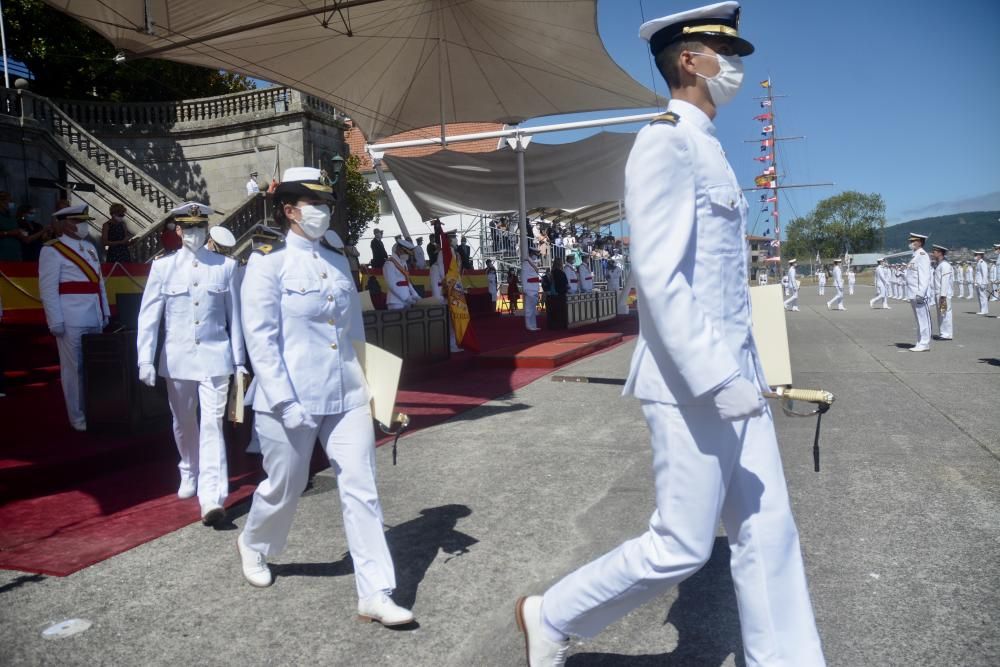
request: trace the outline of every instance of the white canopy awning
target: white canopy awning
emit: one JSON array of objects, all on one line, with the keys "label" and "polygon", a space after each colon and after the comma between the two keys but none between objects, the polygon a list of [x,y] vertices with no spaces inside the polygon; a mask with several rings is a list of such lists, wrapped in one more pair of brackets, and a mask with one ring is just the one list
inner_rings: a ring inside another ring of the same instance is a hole
[{"label": "white canopy awning", "polygon": [[132,57],[156,57],[242,73],[279,83],[327,100],[350,115],[372,142],[402,131],[455,122],[480,121],[513,124],[531,118],[584,111],[643,108],[665,103],[629,76],[608,56],[596,28],[596,0],[277,0],[45,0],[49,4],[89,25]]},{"label": "white canopy awning", "polygon": [[[472,154],[443,150],[425,157],[405,158],[386,155],[383,159],[424,220],[457,213],[472,214],[518,210],[518,185],[516,155],[513,150],[505,149],[496,152]],[[525,195],[527,208],[574,209],[623,199],[625,164],[636,134],[603,132],[576,142],[564,144],[532,143],[525,152]]]}]

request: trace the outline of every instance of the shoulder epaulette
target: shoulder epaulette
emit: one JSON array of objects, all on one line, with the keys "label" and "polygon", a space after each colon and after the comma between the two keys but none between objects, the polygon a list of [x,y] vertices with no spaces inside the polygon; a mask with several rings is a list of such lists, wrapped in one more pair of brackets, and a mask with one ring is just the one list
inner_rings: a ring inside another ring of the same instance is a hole
[{"label": "shoulder epaulette", "polygon": [[283,249],[285,244],[283,239],[272,239],[265,242],[261,243],[253,248],[253,252],[267,255],[278,250]]},{"label": "shoulder epaulette", "polygon": [[61,242],[57,239],[52,239],[48,241],[47,241],[42,245],[46,246],[51,246]]},{"label": "shoulder epaulette", "polygon": [[675,127],[680,119],[679,115],[671,111],[668,111],[653,118],[650,124],[665,123]]},{"label": "shoulder epaulette", "polygon": [[153,257],[153,261],[154,261],[168,257],[178,252],[177,248],[169,250],[165,249],[162,250]]}]

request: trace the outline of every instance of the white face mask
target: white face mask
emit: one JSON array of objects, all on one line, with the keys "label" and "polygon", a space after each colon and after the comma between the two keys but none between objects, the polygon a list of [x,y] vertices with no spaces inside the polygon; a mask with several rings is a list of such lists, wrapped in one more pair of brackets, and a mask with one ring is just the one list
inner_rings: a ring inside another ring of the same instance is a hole
[{"label": "white face mask", "polygon": [[83,239],[88,237],[90,229],[89,223],[85,222],[79,222],[76,226],[76,234],[78,238]]},{"label": "white face mask", "polygon": [[918,242],[910,242],[909,247],[912,251],[916,251],[920,246]]},{"label": "white face mask", "polygon": [[200,248],[205,245],[207,234],[207,229],[198,227],[200,228],[184,229],[183,231],[182,242],[185,248],[192,252],[196,252]]},{"label": "white face mask", "polygon": [[301,214],[301,218],[297,223],[305,235],[312,240],[318,240],[329,228],[331,214],[330,207],[325,205],[307,205],[297,206]]},{"label": "white face mask", "polygon": [[720,72],[711,78],[696,72],[696,75],[706,80],[709,92],[713,102],[717,106],[721,106],[731,101],[736,95],[741,87],[744,76],[744,68],[740,56],[727,56],[719,54],[709,54],[697,52],[691,52],[695,55],[714,57],[719,61]]}]

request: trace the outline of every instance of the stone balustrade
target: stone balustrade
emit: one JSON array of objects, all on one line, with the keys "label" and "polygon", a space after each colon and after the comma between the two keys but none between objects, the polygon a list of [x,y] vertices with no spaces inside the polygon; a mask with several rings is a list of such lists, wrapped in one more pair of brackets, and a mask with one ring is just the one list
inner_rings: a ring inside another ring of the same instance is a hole
[{"label": "stone balustrade", "polygon": [[166,126],[188,123],[204,123],[214,121],[236,122],[257,119],[262,114],[276,114],[294,112],[309,112],[325,116],[336,121],[342,118],[334,106],[316,97],[283,87],[273,87],[212,97],[174,101],[131,103],[117,103],[94,101],[62,100],[53,101],[60,110],[79,124],[90,127],[121,127]]}]

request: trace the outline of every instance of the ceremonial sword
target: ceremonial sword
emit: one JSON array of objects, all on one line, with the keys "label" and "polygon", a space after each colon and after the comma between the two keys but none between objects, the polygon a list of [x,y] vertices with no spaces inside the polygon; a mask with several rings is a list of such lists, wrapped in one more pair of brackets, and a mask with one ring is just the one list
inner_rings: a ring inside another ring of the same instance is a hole
[{"label": "ceremonial sword", "polygon": [[[810,417],[815,415],[817,419],[813,447],[814,471],[820,472],[820,458],[819,441],[822,415],[828,411],[835,400],[835,396],[830,392],[824,390],[802,389],[782,386],[778,386],[769,391],[760,392],[764,398],[780,401],[783,413],[792,417]],[[587,376],[553,375],[552,382],[602,384],[622,386],[627,382],[623,379],[617,378],[604,378]],[[815,408],[810,412],[799,412],[794,409],[794,401],[814,404]]]}]

